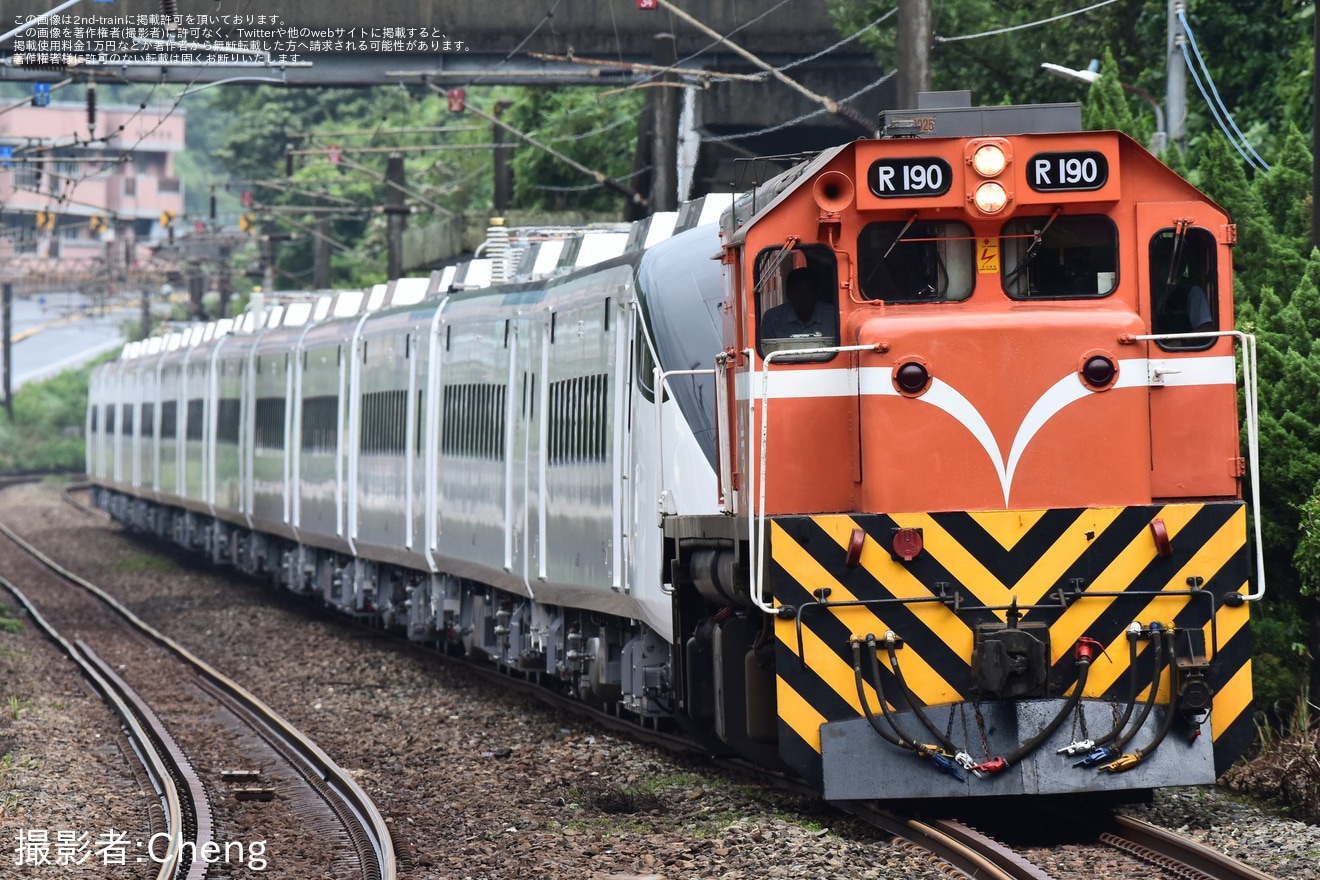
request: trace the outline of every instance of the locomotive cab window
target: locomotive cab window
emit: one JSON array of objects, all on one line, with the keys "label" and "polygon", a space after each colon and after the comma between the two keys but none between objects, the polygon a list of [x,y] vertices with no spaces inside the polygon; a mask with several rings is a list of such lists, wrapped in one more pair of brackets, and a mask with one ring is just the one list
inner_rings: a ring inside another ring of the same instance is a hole
[{"label": "locomotive cab window", "polygon": [[[1149,249],[1151,312],[1151,329],[1154,334],[1177,334],[1218,331],[1219,327],[1217,287],[1216,243],[1213,234],[1204,229],[1181,227],[1161,229],[1152,237]],[[1202,350],[1214,344],[1214,337],[1157,340],[1158,347],[1168,350]]]},{"label": "locomotive cab window", "polygon": [[966,299],[974,288],[975,243],[970,229],[962,223],[911,220],[872,223],[863,228],[858,240],[858,272],[862,295],[869,299],[895,303],[958,301]]},{"label": "locomotive cab window", "polygon": [[[836,261],[829,248],[811,245],[795,249],[766,248],[757,255],[754,274],[758,348],[763,357],[772,352],[833,347],[839,344],[839,303]],[[776,362],[796,362],[829,360],[835,356],[833,352],[778,356]]]},{"label": "locomotive cab window", "polygon": [[1052,215],[1014,218],[1004,225],[1002,232],[1002,278],[1005,292],[1013,299],[1056,299],[1099,298],[1111,295],[1117,286],[1118,254],[1117,230],[1112,221],[1101,215],[1060,216],[1057,212]]}]

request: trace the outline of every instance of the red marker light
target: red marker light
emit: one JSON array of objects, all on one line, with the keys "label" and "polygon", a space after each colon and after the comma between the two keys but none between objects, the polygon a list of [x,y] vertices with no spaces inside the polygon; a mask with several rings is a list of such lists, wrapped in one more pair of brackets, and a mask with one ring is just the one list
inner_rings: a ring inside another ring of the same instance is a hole
[{"label": "red marker light", "polygon": [[1155,518],[1150,522],[1149,527],[1154,540],[1158,555],[1164,559],[1172,555],[1171,540],[1166,525],[1161,518]]},{"label": "red marker light", "polygon": [[865,542],[866,532],[860,528],[854,528],[851,533],[846,553],[846,565],[850,568],[854,568],[860,563],[860,556]]},{"label": "red marker light", "polygon": [[893,546],[894,554],[906,562],[911,562],[922,552],[924,545],[923,537],[920,528],[898,528],[893,535]]}]

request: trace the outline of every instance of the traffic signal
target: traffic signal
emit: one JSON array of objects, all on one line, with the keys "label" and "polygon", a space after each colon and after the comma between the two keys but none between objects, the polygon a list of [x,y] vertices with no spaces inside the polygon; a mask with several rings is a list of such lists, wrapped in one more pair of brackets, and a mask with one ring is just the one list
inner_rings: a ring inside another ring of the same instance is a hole
[{"label": "traffic signal", "polygon": [[94,234],[102,232],[107,229],[108,225],[105,217],[95,216],[89,217],[89,229]]},{"label": "traffic signal", "polygon": [[163,210],[160,215],[159,220],[161,227],[168,229],[171,228],[176,215],[174,211],[167,210]]},{"label": "traffic signal", "polygon": [[255,215],[248,213],[240,216],[239,222],[240,230],[246,234],[251,234],[255,231],[257,222]]}]

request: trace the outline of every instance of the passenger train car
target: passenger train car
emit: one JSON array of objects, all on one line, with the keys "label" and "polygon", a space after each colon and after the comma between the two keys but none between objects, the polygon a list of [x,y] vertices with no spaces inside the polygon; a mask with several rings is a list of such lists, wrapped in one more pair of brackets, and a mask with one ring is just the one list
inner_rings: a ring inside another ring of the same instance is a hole
[{"label": "passenger train car", "polygon": [[[1253,339],[1232,330],[1231,218],[1122,133],[1076,131],[1075,108],[920,111],[886,118],[883,135],[824,151],[717,207],[714,196],[623,229],[532,236],[494,227],[484,258],[430,277],[289,302],[137,344],[92,377],[87,460],[100,503],[123,521],[332,605],[540,680],[649,726],[678,726],[717,750],[793,771],[835,800],[1126,792],[1213,781],[1251,739],[1248,607],[1265,589],[1249,553],[1246,487],[1256,448]],[[1239,447],[1239,374],[1242,378],[1247,455]]]}]

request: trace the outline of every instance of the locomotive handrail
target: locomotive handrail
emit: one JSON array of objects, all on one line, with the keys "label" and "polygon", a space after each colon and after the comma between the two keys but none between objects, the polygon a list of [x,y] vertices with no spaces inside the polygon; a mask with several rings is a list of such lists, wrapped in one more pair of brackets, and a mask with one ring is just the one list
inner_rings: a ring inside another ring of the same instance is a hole
[{"label": "locomotive handrail", "polygon": [[[781,350],[768,353],[763,358],[762,374],[759,472],[756,490],[758,501],[755,508],[749,504],[749,536],[754,536],[755,582],[751,591],[752,601],[765,613],[776,615],[779,611],[771,604],[766,604],[763,598],[764,564],[764,543],[766,467],[768,444],[768,427],[769,375],[771,364],[779,355],[799,357],[804,356],[881,350],[881,344],[834,346]],[[748,359],[752,363],[752,350],[747,349]],[[750,408],[755,399],[748,394]]]},{"label": "locomotive handrail", "polygon": [[1251,482],[1251,500],[1256,551],[1257,590],[1242,596],[1244,601],[1259,601],[1264,597],[1266,584],[1263,556],[1262,515],[1260,496],[1258,406],[1256,362],[1257,364],[1255,335],[1236,330],[1166,334],[1123,334],[1118,340],[1125,344],[1144,341],[1188,340],[1225,337],[1235,337],[1240,343],[1243,380],[1244,412],[1247,427],[1248,469]]},{"label": "locomotive handrail", "polygon": [[672,376],[691,375],[709,375],[714,376],[716,372],[715,368],[678,370],[662,370],[658,365],[653,368],[653,388],[658,389],[655,411],[657,469],[659,481],[659,503],[661,507],[660,514],[665,515],[664,506],[666,493],[663,448],[663,406],[665,391],[669,391],[668,378]]}]

